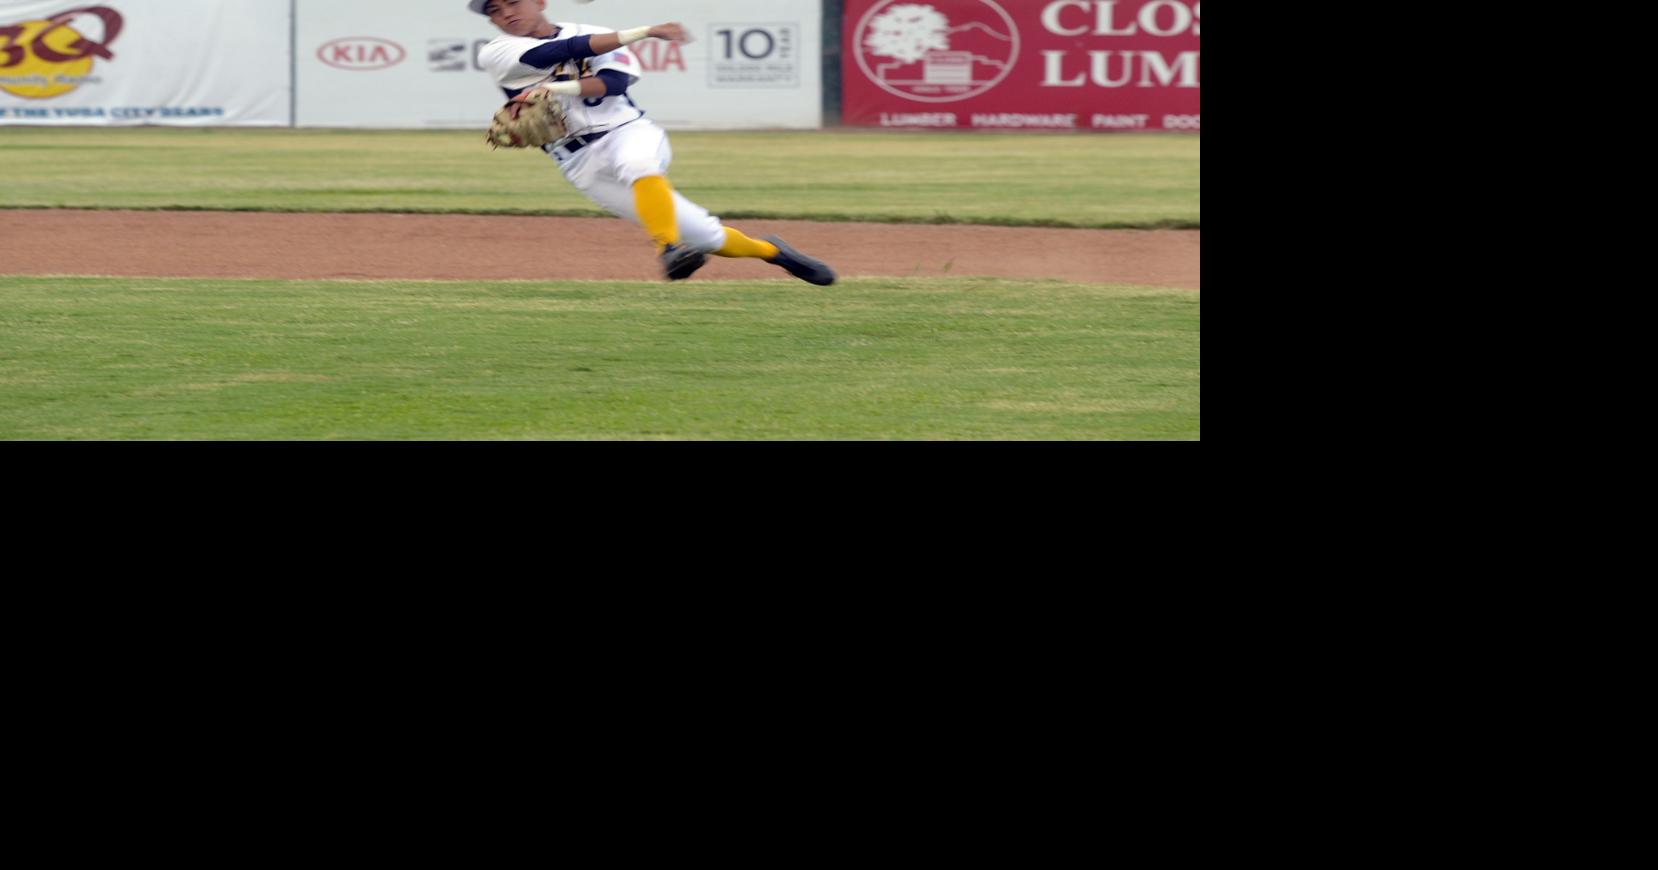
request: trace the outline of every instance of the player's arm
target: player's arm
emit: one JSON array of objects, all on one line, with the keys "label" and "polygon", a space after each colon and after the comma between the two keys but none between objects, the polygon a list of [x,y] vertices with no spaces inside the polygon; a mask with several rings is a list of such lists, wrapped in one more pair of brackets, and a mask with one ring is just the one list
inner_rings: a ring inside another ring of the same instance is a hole
[{"label": "player's arm", "polygon": [[663,39],[671,42],[686,43],[691,41],[690,32],[680,23],[667,23],[612,33],[603,33],[544,42],[524,53],[519,59],[521,63],[539,69],[551,69],[563,63],[602,55],[647,38]]},{"label": "player's arm", "polygon": [[631,83],[631,77],[626,73],[616,70],[604,69],[594,77],[570,81],[545,84],[534,88],[507,91],[513,102],[521,102],[531,92],[539,89],[566,96],[578,96],[585,99],[600,99],[625,94]]}]

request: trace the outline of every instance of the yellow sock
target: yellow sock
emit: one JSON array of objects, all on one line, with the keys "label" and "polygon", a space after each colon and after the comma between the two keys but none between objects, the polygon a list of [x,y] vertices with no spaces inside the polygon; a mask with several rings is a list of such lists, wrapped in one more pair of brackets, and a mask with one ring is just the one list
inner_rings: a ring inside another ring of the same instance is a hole
[{"label": "yellow sock", "polygon": [[677,224],[672,189],[665,177],[654,176],[639,179],[633,186],[637,213],[644,228],[657,244],[659,250],[668,245],[674,245],[680,243],[680,234]]},{"label": "yellow sock", "polygon": [[724,229],[727,243],[720,249],[714,253],[718,256],[732,258],[755,258],[770,260],[779,255],[778,247],[768,242],[753,239],[734,229],[727,227]]}]

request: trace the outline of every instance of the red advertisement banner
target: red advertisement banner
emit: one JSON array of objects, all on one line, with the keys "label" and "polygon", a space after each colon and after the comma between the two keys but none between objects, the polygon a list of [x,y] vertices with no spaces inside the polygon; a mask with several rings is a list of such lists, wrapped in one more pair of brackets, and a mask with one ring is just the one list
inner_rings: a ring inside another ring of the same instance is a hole
[{"label": "red advertisement banner", "polygon": [[982,129],[1056,129],[1097,131],[1153,130],[1200,131],[1200,1],[1188,0],[847,0],[843,34],[843,122],[848,125],[905,128]]}]

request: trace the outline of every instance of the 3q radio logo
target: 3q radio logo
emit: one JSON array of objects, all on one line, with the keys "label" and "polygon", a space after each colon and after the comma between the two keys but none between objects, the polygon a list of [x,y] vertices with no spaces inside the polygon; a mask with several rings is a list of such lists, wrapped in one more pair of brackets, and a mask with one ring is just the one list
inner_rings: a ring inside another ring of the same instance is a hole
[{"label": "3q radio logo", "polygon": [[[115,42],[123,28],[123,18],[117,11],[100,5],[70,9],[44,19],[17,23],[0,22],[0,90],[25,99],[47,99],[70,92],[89,80],[96,59],[114,60],[109,46]],[[94,31],[95,21],[102,29]],[[98,39],[88,35],[96,31]]]},{"label": "3q radio logo", "polygon": [[1019,55],[1019,32],[1013,19],[995,0],[935,0],[935,4],[883,1],[871,8],[854,31],[855,58],[866,77],[893,95],[920,102],[943,103],[967,99],[991,90],[1010,75]]}]

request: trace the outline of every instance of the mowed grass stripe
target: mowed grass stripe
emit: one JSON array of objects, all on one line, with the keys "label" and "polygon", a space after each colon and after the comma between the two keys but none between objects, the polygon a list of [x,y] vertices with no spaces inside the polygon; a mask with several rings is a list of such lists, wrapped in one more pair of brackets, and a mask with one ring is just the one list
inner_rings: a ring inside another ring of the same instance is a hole
[{"label": "mowed grass stripe", "polygon": [[[670,175],[683,192],[713,212],[732,219],[787,219],[1125,228],[1194,228],[1200,225],[1200,138],[1195,135],[1153,134],[1059,135],[1036,133],[826,132],[679,132],[671,134],[675,158]],[[392,212],[586,215],[602,213],[564,181],[551,161],[538,152],[492,152],[474,133],[454,131],[210,130],[155,128],[96,129],[0,127],[0,164],[7,166],[0,207]]]},{"label": "mowed grass stripe", "polygon": [[990,280],[853,280],[823,291],[792,282],[617,284],[254,281],[0,277],[0,439],[435,439],[1091,439],[1195,439],[1200,437],[1200,295],[1189,291]]}]

